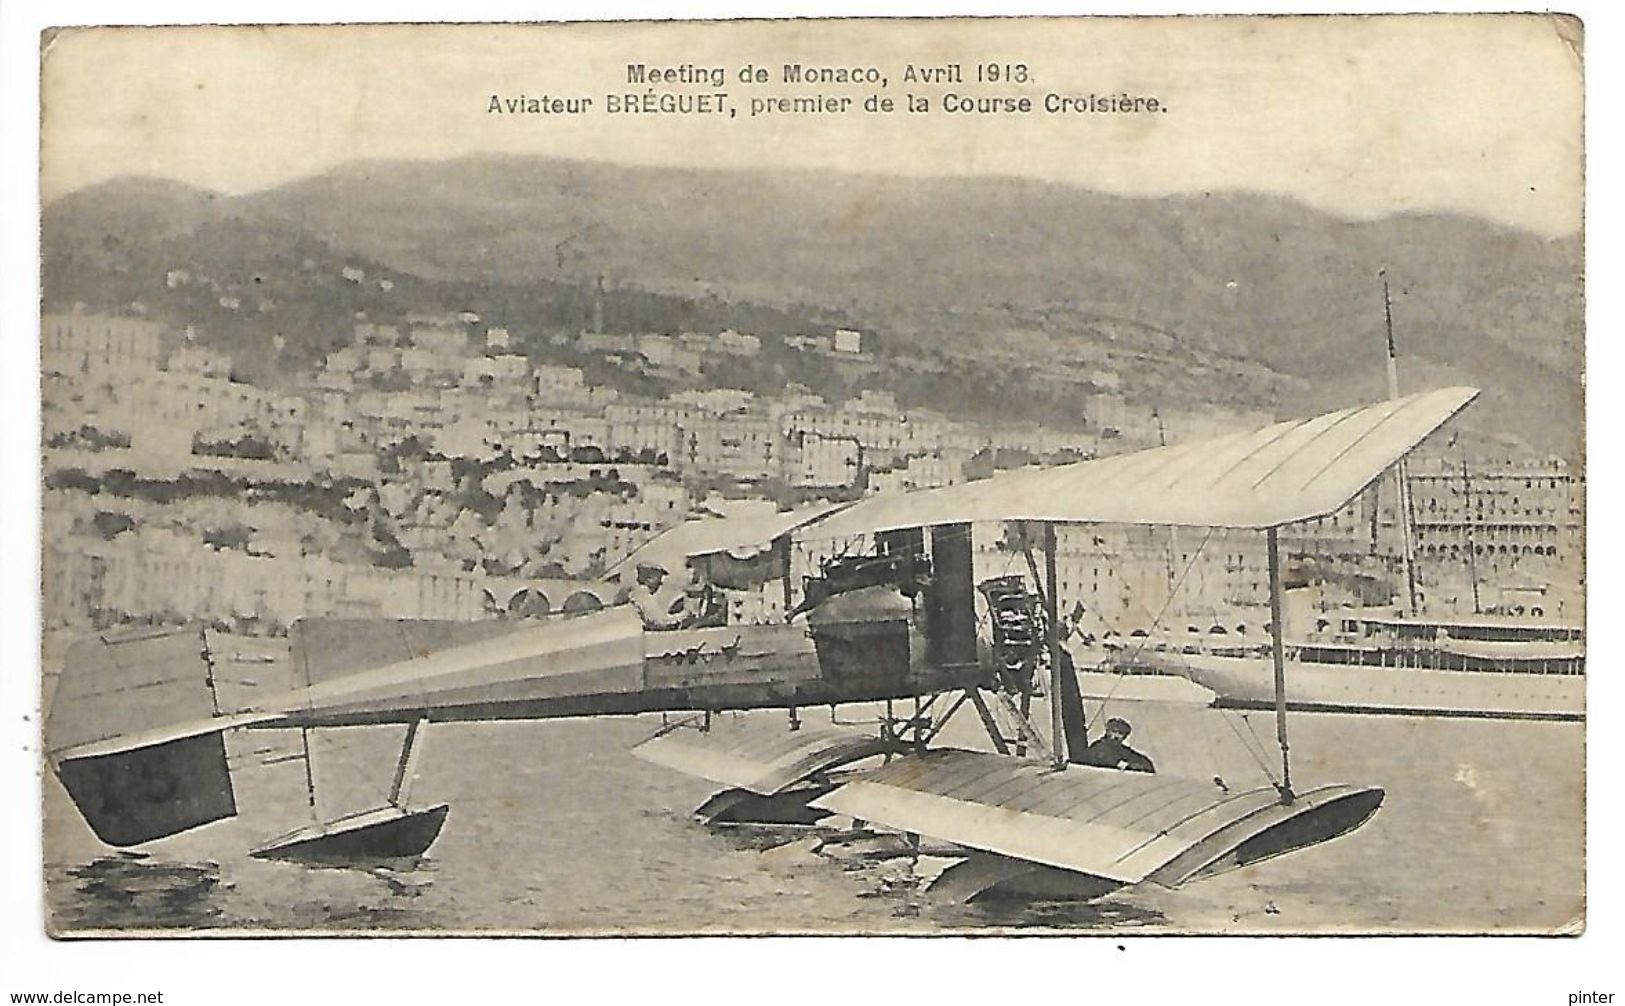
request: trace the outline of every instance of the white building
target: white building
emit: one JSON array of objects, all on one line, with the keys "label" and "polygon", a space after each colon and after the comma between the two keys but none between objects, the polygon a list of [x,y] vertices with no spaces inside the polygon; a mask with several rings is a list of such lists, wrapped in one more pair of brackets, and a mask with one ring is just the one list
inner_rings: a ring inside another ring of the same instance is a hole
[{"label": "white building", "polygon": [[716,347],[722,351],[737,355],[754,356],[759,352],[761,343],[759,337],[746,333],[740,333],[730,329],[717,334]]},{"label": "white building", "polygon": [[422,348],[410,347],[400,350],[400,367],[414,383],[446,383],[460,377],[462,360],[452,357],[446,357]]},{"label": "white building", "polygon": [[161,325],[141,319],[99,315],[45,315],[41,321],[41,371],[75,377],[82,374],[128,373],[132,371],[156,371],[161,353]]},{"label": "white building", "polygon": [[862,474],[864,457],[863,448],[856,438],[845,436],[827,436],[811,431],[803,431],[795,437],[794,463],[786,466],[786,479],[793,485],[805,487],[828,488],[856,485]]},{"label": "white building", "polygon": [[683,428],[684,441],[680,456],[682,461],[705,473],[726,475],[741,479],[761,479],[779,474],[782,438],[777,423],[770,418],[744,415],[731,415],[725,417],[696,419]]},{"label": "white building", "polygon": [[695,373],[700,369],[702,358],[700,353],[684,346],[676,339],[663,335],[652,334],[642,336],[637,339],[637,349],[652,365]]},{"label": "white building", "polygon": [[232,357],[228,354],[189,343],[175,350],[168,359],[166,369],[173,373],[185,373],[208,377],[223,378],[229,377],[232,366]]},{"label": "white building", "polygon": [[535,366],[531,376],[531,389],[540,405],[571,405],[584,403],[589,397],[589,391],[583,371],[576,367],[543,364]]},{"label": "white building", "polygon": [[378,324],[371,322],[357,322],[353,329],[353,344],[358,347],[375,346],[397,346],[400,341],[400,332],[398,326]]},{"label": "white building", "polygon": [[469,333],[464,325],[442,322],[428,324],[413,324],[410,330],[410,340],[412,345],[443,357],[461,358],[468,353]]},{"label": "white building", "polygon": [[517,388],[523,385],[529,375],[529,362],[526,357],[517,355],[471,357],[464,361],[461,383],[464,388],[510,387]]},{"label": "white building", "polygon": [[731,388],[702,389],[688,390],[672,394],[668,400],[679,405],[687,405],[712,415],[722,415],[745,410],[755,401],[755,394],[747,390]]}]

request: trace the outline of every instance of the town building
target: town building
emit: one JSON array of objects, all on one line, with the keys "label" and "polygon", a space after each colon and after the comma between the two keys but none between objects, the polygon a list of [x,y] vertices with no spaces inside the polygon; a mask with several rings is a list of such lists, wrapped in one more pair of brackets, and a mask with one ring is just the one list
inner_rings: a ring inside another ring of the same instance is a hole
[{"label": "town building", "polygon": [[798,431],[791,439],[793,462],[787,465],[786,480],[793,486],[812,488],[832,488],[861,485],[864,473],[863,447],[856,438],[843,436],[826,436],[814,431]]},{"label": "town building", "polygon": [[145,319],[89,314],[51,314],[41,318],[41,364],[43,373],[71,376],[111,374],[121,376],[157,370],[162,354],[162,325]]}]

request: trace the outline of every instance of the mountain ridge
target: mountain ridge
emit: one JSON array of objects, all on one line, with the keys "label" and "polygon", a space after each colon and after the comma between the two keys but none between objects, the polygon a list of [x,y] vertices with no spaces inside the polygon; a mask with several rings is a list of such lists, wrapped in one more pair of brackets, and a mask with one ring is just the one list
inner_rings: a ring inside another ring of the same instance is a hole
[{"label": "mountain ridge", "polygon": [[1414,212],[1354,221],[1270,194],[1234,191],[1155,197],[1117,196],[1046,181],[947,176],[922,179],[790,169],[770,171],[659,168],[507,155],[442,161],[361,161],[254,194],[157,199],[128,177],[65,195],[44,208],[47,260],[106,242],[157,242],[176,255],[189,235],[236,220],[242,245],[261,229],[287,244],[307,242],[425,282],[581,290],[597,282],[679,298],[750,302],[773,310],[847,317],[904,345],[973,353],[991,332],[1020,328],[1101,343],[1084,319],[1099,316],[1127,319],[1168,333],[1191,352],[1249,359],[1297,381],[1299,390],[1275,404],[1284,413],[1382,396],[1383,301],[1378,269],[1388,270],[1404,376],[1447,375],[1486,387],[1479,411],[1540,449],[1578,457],[1583,298],[1580,236],[1544,237],[1464,215]]}]

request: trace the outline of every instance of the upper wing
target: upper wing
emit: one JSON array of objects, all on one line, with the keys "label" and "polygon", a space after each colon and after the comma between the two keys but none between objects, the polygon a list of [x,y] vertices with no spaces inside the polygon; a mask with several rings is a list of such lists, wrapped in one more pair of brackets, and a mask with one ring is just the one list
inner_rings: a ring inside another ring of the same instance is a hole
[{"label": "upper wing", "polygon": [[811,531],[833,538],[907,527],[1020,519],[1067,522],[1267,528],[1328,515],[1339,509],[1476,396],[1476,388],[1447,388],[1202,442],[1170,446],[1045,469],[1025,469],[966,484],[887,496],[872,497],[819,521]]}]

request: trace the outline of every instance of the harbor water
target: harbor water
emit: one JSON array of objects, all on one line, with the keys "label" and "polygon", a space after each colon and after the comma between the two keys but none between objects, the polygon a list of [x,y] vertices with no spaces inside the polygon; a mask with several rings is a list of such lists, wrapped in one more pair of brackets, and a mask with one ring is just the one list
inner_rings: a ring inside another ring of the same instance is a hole
[{"label": "harbor water", "polygon": [[[1176,890],[1131,886],[1088,904],[999,901],[941,906],[922,889],[931,861],[851,862],[818,855],[798,835],[711,831],[688,816],[716,787],[635,759],[628,749],[661,725],[658,717],[430,726],[413,803],[450,803],[445,831],[420,861],[333,869],[250,858],[246,851],[273,834],[310,822],[303,761],[263,764],[299,747],[297,732],[241,733],[230,738],[241,815],[129,854],[99,845],[52,777],[45,778],[47,912],[56,934],[216,931],[243,932],[631,934],[718,933],[959,933],[979,931],[1143,932],[1564,932],[1584,924],[1584,724],[1295,713],[1289,722],[1294,782],[1300,789],[1331,781],[1381,785],[1388,796],[1378,815],[1360,831],[1328,843]],[[1280,772],[1273,717],[1174,704],[1114,702],[1105,711],[1134,723],[1133,743],[1156,760],[1159,771],[1250,787]],[[313,765],[321,813],[328,816],[382,803],[404,728],[315,731]],[[962,714],[949,726],[948,742],[984,747],[974,715]]]}]

